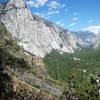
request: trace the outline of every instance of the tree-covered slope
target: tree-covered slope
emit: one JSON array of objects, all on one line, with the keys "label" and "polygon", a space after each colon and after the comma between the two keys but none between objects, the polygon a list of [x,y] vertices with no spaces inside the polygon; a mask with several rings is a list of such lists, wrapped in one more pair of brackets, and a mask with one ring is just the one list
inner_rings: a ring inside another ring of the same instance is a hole
[{"label": "tree-covered slope", "polygon": [[46,55],[44,61],[45,63],[48,67],[48,72],[54,79],[66,82],[70,83],[69,84],[69,89],[70,89],[75,92],[75,94],[79,96],[80,98],[80,100],[98,100],[100,99],[99,88],[100,82],[99,84],[100,76],[100,49],[95,50],[91,48],[81,48],[83,49],[72,54],[64,53],[65,54],[60,54],[56,51],[52,51],[52,53],[48,55]]}]

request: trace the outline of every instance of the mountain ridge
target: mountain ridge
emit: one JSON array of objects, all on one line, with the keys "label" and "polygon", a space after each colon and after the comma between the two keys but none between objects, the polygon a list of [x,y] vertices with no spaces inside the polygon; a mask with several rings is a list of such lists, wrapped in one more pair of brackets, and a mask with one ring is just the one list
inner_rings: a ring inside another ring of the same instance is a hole
[{"label": "mountain ridge", "polygon": [[[0,11],[3,12],[4,12],[0,17],[0,22],[4,23],[4,24],[9,32],[12,33],[12,36],[17,39],[19,45],[23,47],[25,51],[26,51],[33,54],[34,55],[39,56],[43,58],[44,58],[46,54],[50,53],[53,49],[57,50],[63,53],[64,52],[73,53],[75,49],[81,48],[77,45],[84,46],[88,46],[92,44],[95,48],[98,47],[99,47],[98,37],[97,35],[97,38],[94,38],[93,35],[91,40],[91,36],[89,37],[88,35],[85,39],[74,33],[80,33],[78,32],[72,32],[66,29],[64,29],[51,22],[44,19],[37,15],[32,14],[31,12],[25,3],[25,1],[23,0],[10,0],[4,5],[0,5],[2,6]],[[82,34],[90,31],[85,31],[82,33],[82,31],[81,32]],[[90,33],[92,33],[91,31]]]},{"label": "mountain ridge", "polygon": [[[6,8],[9,8],[9,5],[14,8],[11,9],[13,10],[8,11],[3,15],[1,16],[0,21],[4,23],[6,27],[9,31],[11,34],[12,32],[13,37],[17,38],[18,40],[19,45],[23,47],[25,50],[38,56],[43,57],[48,53],[50,53],[53,49],[57,49],[63,52],[74,52],[74,49],[77,49],[77,40],[75,36],[69,31],[65,31],[64,29],[60,28],[57,26],[53,24],[49,24],[47,21],[39,19],[38,21],[35,15],[33,18],[32,14],[26,6],[23,0],[12,0],[7,3]],[[14,6],[11,5],[13,4]]]}]

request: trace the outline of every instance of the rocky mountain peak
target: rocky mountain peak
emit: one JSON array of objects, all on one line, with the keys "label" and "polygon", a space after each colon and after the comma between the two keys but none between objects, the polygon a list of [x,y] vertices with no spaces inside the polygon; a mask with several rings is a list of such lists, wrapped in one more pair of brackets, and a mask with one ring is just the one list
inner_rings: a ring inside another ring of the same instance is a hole
[{"label": "rocky mountain peak", "polygon": [[63,30],[65,29],[60,28],[54,24],[51,23],[39,17],[38,17],[30,12],[24,2],[24,0],[9,0],[3,10],[6,12],[0,17],[0,22],[4,23],[4,24],[9,32],[13,34],[11,35],[18,40],[18,44],[24,48],[27,51],[34,54],[34,55],[38,56],[43,57],[48,53],[49,53],[54,49],[56,49],[63,52],[74,52],[74,48],[75,50],[77,47],[77,40],[75,36],[70,32],[68,31]]}]

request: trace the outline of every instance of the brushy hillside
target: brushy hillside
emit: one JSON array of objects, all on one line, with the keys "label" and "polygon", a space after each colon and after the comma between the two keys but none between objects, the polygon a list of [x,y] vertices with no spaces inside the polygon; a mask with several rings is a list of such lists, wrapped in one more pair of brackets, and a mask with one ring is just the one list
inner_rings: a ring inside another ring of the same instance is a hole
[{"label": "brushy hillside", "polygon": [[23,49],[17,44],[17,39],[13,40],[11,34],[7,31],[2,23],[0,23],[0,81],[1,79],[0,86],[0,100],[28,100],[79,100],[100,100],[99,87],[100,89],[100,50],[95,50],[88,48],[83,48],[81,51],[77,51],[73,54],[69,54],[65,53],[61,55],[57,51],[53,51],[52,53],[47,55],[44,60],[45,64],[44,64],[42,59],[35,56],[27,52]]},{"label": "brushy hillside", "polygon": [[0,81],[1,79],[0,85],[1,89],[0,87],[0,100],[57,100],[57,98],[47,93],[42,91],[39,89],[37,89],[37,88],[30,85],[25,82],[18,79],[15,75],[10,68],[10,66],[6,65],[1,66],[0,64]]},{"label": "brushy hillside", "polygon": [[[18,45],[16,41],[18,40],[14,39],[16,40],[13,40],[11,35],[6,29],[2,23],[0,23],[0,100],[59,100],[57,96],[54,96],[52,92],[50,94],[49,91],[51,90],[45,91],[47,90],[45,86],[47,83],[43,80],[45,80],[45,76],[44,78],[45,75],[47,79],[48,77],[48,73],[47,75],[46,70],[43,64],[42,65],[42,60],[40,63],[39,60],[40,61],[39,57],[37,60],[36,58],[36,57],[27,53],[19,46]],[[38,64],[38,65],[35,63],[39,62]],[[43,83],[44,81],[44,85]],[[44,89],[41,89],[42,88]]]},{"label": "brushy hillside", "polygon": [[31,54],[23,49],[22,47],[18,46],[17,41],[17,39],[13,39],[11,35],[6,29],[4,26],[4,24],[0,23],[0,82],[0,100],[69,100],[67,99],[76,100],[74,99],[78,100],[78,99],[73,92],[68,89],[68,84],[65,82],[63,82],[57,81],[51,78],[47,71],[46,66],[43,62],[43,59],[42,59]]}]

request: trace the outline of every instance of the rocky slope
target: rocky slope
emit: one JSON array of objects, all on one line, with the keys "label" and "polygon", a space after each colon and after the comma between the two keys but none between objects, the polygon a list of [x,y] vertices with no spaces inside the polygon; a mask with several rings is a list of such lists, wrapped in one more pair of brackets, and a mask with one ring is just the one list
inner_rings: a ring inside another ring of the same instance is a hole
[{"label": "rocky slope", "polygon": [[3,5],[1,5],[1,12],[0,21],[3,22],[9,32],[12,33],[13,37],[17,38],[19,45],[23,47],[24,49],[25,50],[38,56],[43,57],[48,53],[49,53],[54,49],[56,49],[60,51],[67,52],[74,52],[74,49],[77,49],[77,42],[81,43],[79,39],[78,41],[77,39],[72,33],[67,30],[65,30],[53,24],[48,22],[41,18],[35,15],[32,15],[30,11],[28,10],[26,4],[25,6],[24,0],[8,0],[7,4]]},{"label": "rocky slope", "polygon": [[1,66],[3,65],[0,65],[0,80],[2,80],[0,83],[0,88],[1,86],[0,91],[0,99],[3,100],[30,100],[28,99],[33,100],[57,100],[57,97],[55,96],[53,96],[45,92],[44,92],[37,88],[32,86],[21,80],[19,80],[11,69],[10,66],[5,65]]},{"label": "rocky slope", "polygon": [[[13,39],[10,33],[5,28],[3,23],[0,23],[0,81],[1,79],[0,85],[1,89],[0,87],[0,100],[8,100],[6,99],[15,100],[29,100],[30,97],[30,100],[58,100],[61,98],[65,99],[63,100],[68,100],[65,98],[73,98],[70,100],[75,100],[73,99],[77,97],[71,93],[68,88],[68,84],[66,83],[57,82],[50,77],[47,71],[47,69],[41,58],[39,57],[34,56],[34,55],[27,52],[17,44],[16,40],[13,40]],[[66,93],[66,91],[68,91],[70,92]],[[66,90],[65,88],[66,86]]]},{"label": "rocky slope", "polygon": [[[60,96],[62,93],[62,88],[61,88],[58,86],[54,84],[54,83],[49,77],[48,73],[47,73],[45,65],[43,63],[41,58],[38,58],[32,55],[28,54],[28,56],[27,56],[25,51],[24,53],[24,50],[17,45],[16,41],[12,39],[11,34],[8,33],[3,25],[3,24],[0,23],[0,61],[1,67],[3,66],[7,66],[9,67],[11,72],[20,80],[22,80],[27,83],[30,84],[32,85],[30,86],[34,86],[42,90],[43,91],[45,91],[52,94]],[[5,72],[9,73],[9,69],[8,71]]]}]

